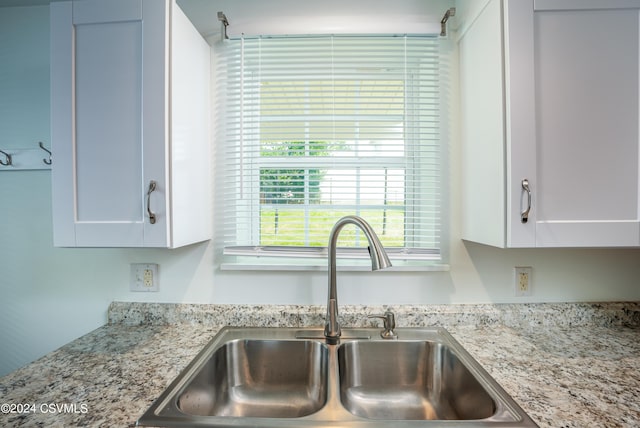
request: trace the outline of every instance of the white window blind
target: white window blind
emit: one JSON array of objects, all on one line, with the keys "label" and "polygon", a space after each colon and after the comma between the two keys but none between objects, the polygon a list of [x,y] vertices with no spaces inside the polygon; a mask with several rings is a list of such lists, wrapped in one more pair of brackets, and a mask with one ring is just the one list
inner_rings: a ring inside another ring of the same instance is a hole
[{"label": "white window blind", "polygon": [[[222,140],[224,161],[222,174],[224,207],[222,228],[225,254],[247,261],[246,257],[285,256],[293,258],[324,257],[331,227],[342,215],[360,215],[372,225],[395,264],[400,260],[441,263],[443,228],[443,146],[440,121],[442,104],[439,41],[437,37],[397,37],[320,36],[316,37],[247,38],[225,41],[218,76],[224,76],[224,94],[219,94],[224,119]],[[344,228],[339,247],[366,247],[368,241],[355,229]],[[367,255],[364,249],[342,251],[348,256]]]}]

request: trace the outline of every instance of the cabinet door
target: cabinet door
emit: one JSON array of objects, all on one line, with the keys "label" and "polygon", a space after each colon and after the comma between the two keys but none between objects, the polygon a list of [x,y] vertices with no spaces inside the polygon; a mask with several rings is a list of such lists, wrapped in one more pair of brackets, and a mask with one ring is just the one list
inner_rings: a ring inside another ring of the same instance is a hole
[{"label": "cabinet door", "polygon": [[536,243],[537,247],[580,246],[640,246],[639,207],[639,126],[640,1],[632,0],[534,0],[534,37],[535,79],[536,155],[537,174],[536,193]]},{"label": "cabinet door", "polygon": [[[532,2],[518,0],[512,8],[511,3],[498,0],[489,0],[481,7],[468,1],[460,14],[463,22],[459,41],[461,109],[463,204],[464,213],[463,232],[464,239],[500,247],[535,247],[535,211],[530,211],[527,223],[520,220],[527,201],[523,196],[522,180],[526,179],[533,183],[536,178],[535,158],[534,93],[532,83],[534,79],[533,62],[533,29]],[[478,7],[477,13],[471,11],[471,6]]]},{"label": "cabinet door", "polygon": [[[534,47],[534,20],[531,0],[504,1],[504,60],[505,97],[506,183],[507,212],[506,214],[507,246],[513,248],[536,246],[536,223],[539,212],[530,208],[536,206],[536,184],[538,180],[538,171],[536,167],[536,128],[535,123],[536,105],[534,84],[535,80],[535,71],[533,51]],[[525,187],[531,190],[529,193]]]},{"label": "cabinet door", "polygon": [[461,173],[464,179],[463,194],[464,207],[463,234],[464,239],[500,247],[507,245],[506,227],[505,168],[504,119],[502,26],[501,5],[500,0],[491,0],[462,32],[459,41],[461,109],[462,165]]},{"label": "cabinet door", "polygon": [[[166,235],[166,205],[164,199],[166,105],[165,98],[165,2],[161,0],[85,0],[73,2],[52,2],[51,7],[51,66],[52,140],[56,165],[52,173],[54,217],[54,244],[58,246],[145,246],[145,225],[149,223],[146,194],[151,178],[159,183],[149,200],[158,220],[154,226],[159,233]],[[162,165],[153,171],[146,171],[147,157],[153,157],[151,165]]]}]

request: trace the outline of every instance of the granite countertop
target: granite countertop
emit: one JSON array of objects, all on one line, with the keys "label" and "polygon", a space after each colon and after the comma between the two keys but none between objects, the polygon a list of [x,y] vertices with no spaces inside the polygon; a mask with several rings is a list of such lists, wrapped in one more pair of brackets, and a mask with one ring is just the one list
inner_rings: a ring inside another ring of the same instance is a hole
[{"label": "granite countertop", "polygon": [[[476,305],[393,306],[399,326],[443,326],[463,345],[541,427],[640,426],[640,303],[609,303],[598,304]],[[109,323],[30,364],[0,379],[0,426],[85,427],[89,426],[122,427],[131,426],[198,352],[223,325],[268,326],[322,326],[324,308],[317,306],[252,306],[113,303],[109,311]],[[372,321],[362,315],[383,312],[386,307],[363,307],[340,308],[344,326],[370,326]],[[14,412],[6,413],[8,403]]]}]

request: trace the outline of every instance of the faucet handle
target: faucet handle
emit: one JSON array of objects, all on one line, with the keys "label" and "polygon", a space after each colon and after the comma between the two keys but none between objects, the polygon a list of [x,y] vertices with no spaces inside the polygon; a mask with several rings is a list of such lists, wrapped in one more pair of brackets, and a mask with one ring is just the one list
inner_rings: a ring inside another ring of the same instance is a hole
[{"label": "faucet handle", "polygon": [[380,332],[380,336],[384,339],[397,339],[397,335],[394,331],[396,326],[395,321],[395,317],[394,313],[390,311],[386,311],[383,315],[369,315],[368,318],[377,318],[383,320],[383,325],[384,329]]}]

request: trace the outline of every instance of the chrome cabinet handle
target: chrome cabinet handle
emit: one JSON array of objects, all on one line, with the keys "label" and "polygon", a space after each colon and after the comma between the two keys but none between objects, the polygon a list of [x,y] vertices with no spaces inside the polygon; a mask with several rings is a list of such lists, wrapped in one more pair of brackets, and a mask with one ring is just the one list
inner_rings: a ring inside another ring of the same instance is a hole
[{"label": "chrome cabinet handle", "polygon": [[522,185],[522,189],[527,192],[527,206],[525,210],[521,212],[521,222],[523,223],[527,223],[528,221],[529,214],[531,209],[531,192],[529,183],[528,179],[523,179],[521,185]]},{"label": "chrome cabinet handle", "polygon": [[156,215],[155,213],[151,211],[150,204],[150,197],[151,193],[155,191],[157,186],[157,182],[155,180],[151,180],[149,184],[149,187],[147,193],[147,199],[146,201],[147,211],[151,225],[156,223]]}]

